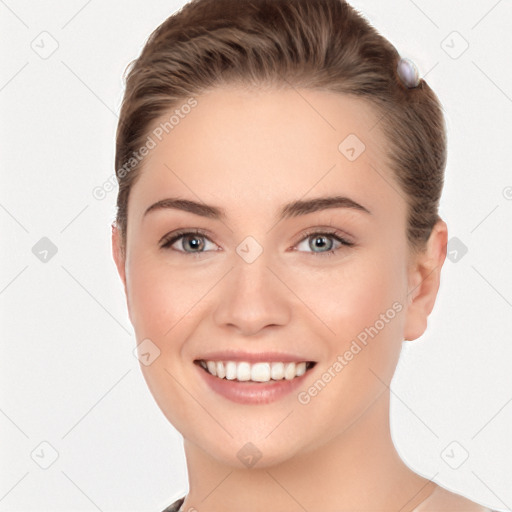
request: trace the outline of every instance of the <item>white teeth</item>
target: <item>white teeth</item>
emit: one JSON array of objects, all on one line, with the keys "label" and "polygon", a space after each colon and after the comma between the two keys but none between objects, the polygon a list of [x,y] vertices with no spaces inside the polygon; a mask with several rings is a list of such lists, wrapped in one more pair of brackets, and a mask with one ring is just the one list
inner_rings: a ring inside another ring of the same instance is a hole
[{"label": "white teeth", "polygon": [[278,363],[272,363],[271,372],[271,376],[273,380],[280,380],[284,378],[284,363],[280,362],[276,362]]},{"label": "white teeth", "polygon": [[218,376],[220,378],[224,378],[226,374],[223,362],[217,362],[216,367],[216,376]]},{"label": "white teeth", "polygon": [[207,368],[210,373],[215,376],[216,376],[216,363],[212,361],[207,361]]},{"label": "white teeth", "polygon": [[235,362],[230,361],[226,363],[226,379],[229,380],[233,380],[236,378],[237,374],[237,366]]},{"label": "white teeth", "polygon": [[306,362],[302,362],[296,365],[296,375],[299,376],[303,375],[306,371]]},{"label": "white teeth", "polygon": [[270,380],[270,364],[263,362],[261,363],[256,363],[252,365],[251,372],[251,380],[259,382],[266,382]]},{"label": "white teeth", "polygon": [[291,380],[304,374],[308,368],[306,362],[295,363],[291,362],[286,363],[280,362],[260,362],[252,364],[248,362],[220,361],[201,361],[198,363],[211,374],[222,379],[243,381],[266,382],[273,380]]},{"label": "white teeth", "polygon": [[240,362],[237,366],[237,380],[242,381],[247,381],[251,379],[251,367],[249,363],[245,362]]},{"label": "white teeth", "polygon": [[295,363],[291,362],[293,363],[288,363],[285,365],[284,374],[286,380],[290,380],[294,378],[295,376]]}]

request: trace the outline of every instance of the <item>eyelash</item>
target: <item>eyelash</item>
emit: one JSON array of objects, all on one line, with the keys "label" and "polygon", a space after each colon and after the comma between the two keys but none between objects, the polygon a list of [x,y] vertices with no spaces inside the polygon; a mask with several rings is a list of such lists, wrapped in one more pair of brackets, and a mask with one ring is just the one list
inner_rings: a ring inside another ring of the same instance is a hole
[{"label": "eyelash", "polygon": [[[310,230],[303,234],[301,238],[294,244],[296,245],[314,235],[318,236],[325,235],[336,240],[342,244],[342,246],[336,249],[332,249],[329,251],[315,253],[315,252],[309,253],[322,256],[334,256],[336,252],[344,247],[351,247],[355,245],[353,242],[350,242],[344,238],[335,230],[331,231]],[[199,229],[193,230],[184,230],[173,233],[164,239],[161,248],[164,249],[171,249],[171,247],[174,243],[187,235],[196,235],[205,238],[211,242],[211,241],[205,232]],[[184,251],[176,251],[187,255],[194,256],[198,256],[204,252],[192,253],[188,253]]]}]

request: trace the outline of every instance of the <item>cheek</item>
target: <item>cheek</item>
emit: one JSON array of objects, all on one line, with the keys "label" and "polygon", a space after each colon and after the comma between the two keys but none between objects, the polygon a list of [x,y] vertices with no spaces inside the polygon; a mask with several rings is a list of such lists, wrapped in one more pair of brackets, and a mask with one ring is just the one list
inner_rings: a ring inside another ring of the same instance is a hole
[{"label": "cheek", "polygon": [[321,319],[334,333],[323,328],[321,337],[328,348],[328,353],[319,370],[319,384],[313,383],[313,389],[301,390],[311,396],[311,407],[315,409],[317,417],[329,417],[333,402],[340,405],[336,415],[325,428],[332,430],[332,434],[343,425],[348,424],[381,394],[393,376],[400,353],[403,328],[403,309],[401,300],[402,280],[402,269],[396,258],[383,257],[382,253],[372,254],[368,253],[359,255],[352,264],[316,278],[314,287],[311,282],[300,291],[307,299],[308,304],[314,305],[315,311]]},{"label": "cheek", "polygon": [[153,337],[157,340],[170,336],[173,330],[180,320],[186,316],[200,296],[197,284],[189,281],[183,273],[170,268],[161,261],[151,257],[143,258],[135,256],[129,264],[128,291],[130,312],[133,326],[137,333],[145,337]]},{"label": "cheek", "polygon": [[[338,374],[344,376],[336,380],[341,387],[336,391],[343,394],[348,380],[362,393],[372,394],[381,388],[382,384],[376,376],[387,382],[391,380],[399,357],[403,338],[404,318],[403,292],[404,286],[404,273],[401,261],[397,254],[388,254],[381,252],[360,251],[351,262],[323,275],[319,275],[301,289],[301,296],[305,297],[321,321],[314,320],[321,328],[322,336],[327,342],[329,354],[326,368],[332,365],[340,355],[343,359],[343,370]],[[368,400],[360,397],[362,403]]]},{"label": "cheek", "polygon": [[200,286],[185,273],[172,269],[163,262],[150,257],[133,257],[129,267],[128,292],[131,321],[136,334],[137,344],[147,338],[159,348],[159,355],[150,365],[140,364],[141,371],[154,399],[168,420],[180,431],[197,422],[198,411],[190,405],[190,397],[182,386],[190,377],[190,361],[182,354],[188,336],[195,328],[197,315],[201,313],[201,300],[210,285],[207,278]]},{"label": "cheek", "polygon": [[[396,303],[402,304],[404,284],[402,268],[396,258],[383,257],[382,253],[377,254],[368,252],[355,254],[342,265],[330,267],[314,274],[294,278],[293,289],[314,314],[322,326],[322,331],[341,340],[350,340],[366,327],[372,325]],[[396,306],[387,316],[394,316],[394,312],[400,307]]]},{"label": "cheek", "polygon": [[142,262],[131,263],[129,270],[130,274],[128,281],[128,299],[132,323],[138,338],[160,339],[163,335],[174,323],[173,304],[177,303],[176,290],[169,286],[168,277],[160,271],[157,267],[146,261]]},{"label": "cheek", "polygon": [[358,297],[358,302],[354,306],[353,314],[357,316],[357,310],[362,312],[359,318],[358,332],[352,333],[352,337],[357,340],[363,349],[364,357],[360,360],[369,379],[374,379],[379,387],[383,384],[379,380],[389,383],[395,370],[402,346],[405,312],[403,292],[405,288],[403,262],[397,253],[388,254],[384,251],[372,256],[370,262],[366,267],[365,275],[360,277],[364,284]]}]

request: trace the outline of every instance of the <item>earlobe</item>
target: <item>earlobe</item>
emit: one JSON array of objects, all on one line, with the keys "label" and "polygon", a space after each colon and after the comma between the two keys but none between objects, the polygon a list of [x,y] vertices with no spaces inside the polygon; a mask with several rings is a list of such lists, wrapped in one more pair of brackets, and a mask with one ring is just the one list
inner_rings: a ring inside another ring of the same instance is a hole
[{"label": "earlobe", "polygon": [[121,279],[126,293],[126,284],[125,261],[125,257],[122,250],[121,238],[121,234],[119,229],[116,223],[114,222],[111,227],[112,227],[112,253],[119,275]]},{"label": "earlobe", "polygon": [[414,340],[420,337],[426,330],[428,317],[433,309],[440,284],[441,270],[446,257],[447,235],[447,224],[440,219],[433,228],[426,247],[425,251],[417,256],[409,271],[406,320],[404,331],[404,340]]}]

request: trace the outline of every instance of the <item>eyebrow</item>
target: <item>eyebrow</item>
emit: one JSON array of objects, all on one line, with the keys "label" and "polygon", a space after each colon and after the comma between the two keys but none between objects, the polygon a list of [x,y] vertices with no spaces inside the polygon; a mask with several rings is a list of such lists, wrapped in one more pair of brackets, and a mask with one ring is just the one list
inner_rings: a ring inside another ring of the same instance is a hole
[{"label": "eyebrow", "polygon": [[[342,196],[329,196],[325,197],[320,197],[308,200],[297,200],[284,205],[281,209],[278,216],[279,220],[296,217],[322,210],[334,208],[345,208],[360,211],[372,215],[372,214],[367,208],[348,197]],[[173,209],[185,211],[200,216],[217,220],[227,219],[226,211],[221,208],[189,200],[177,198],[167,198],[159,201],[148,207],[144,213],[143,218],[150,212],[165,209]]]}]

